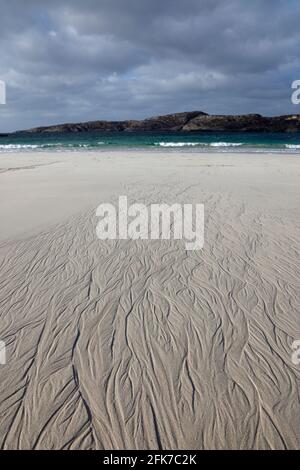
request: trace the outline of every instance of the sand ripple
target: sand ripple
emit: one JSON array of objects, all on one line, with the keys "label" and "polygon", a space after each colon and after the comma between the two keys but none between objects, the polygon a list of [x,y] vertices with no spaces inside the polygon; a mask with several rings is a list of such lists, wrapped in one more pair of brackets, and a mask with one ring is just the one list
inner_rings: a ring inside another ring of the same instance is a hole
[{"label": "sand ripple", "polygon": [[172,198],[187,200],[186,196],[205,203],[207,212],[205,249],[200,252],[186,252],[180,241],[130,241],[100,242],[96,239],[94,211],[85,213],[34,237],[18,242],[5,243],[0,246],[0,336],[7,344],[8,364],[0,368],[0,441],[2,449],[109,449],[113,448],[190,449],[254,448],[269,449],[300,448],[300,368],[291,363],[291,342],[300,335],[300,229],[278,218],[259,213],[220,194],[200,195],[196,187],[179,187],[174,195],[166,185],[159,192],[150,186],[130,196],[144,200]]}]

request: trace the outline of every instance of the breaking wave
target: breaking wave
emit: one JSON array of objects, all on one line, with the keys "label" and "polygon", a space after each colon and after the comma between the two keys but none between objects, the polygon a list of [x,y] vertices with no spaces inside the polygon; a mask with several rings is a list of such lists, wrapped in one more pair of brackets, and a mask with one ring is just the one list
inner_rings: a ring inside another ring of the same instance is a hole
[{"label": "breaking wave", "polygon": [[286,144],[285,147],[291,149],[300,149],[300,145],[298,144]]},{"label": "breaking wave", "polygon": [[242,146],[243,144],[244,143],[239,143],[223,142],[215,142],[208,144],[212,147],[233,147]]},{"label": "breaking wave", "polygon": [[196,147],[194,146],[203,147],[208,147],[206,146],[215,147],[234,147],[243,145],[243,143],[220,142],[207,143],[199,142],[198,142],[157,142],[159,143],[155,143],[155,145],[163,147]]}]

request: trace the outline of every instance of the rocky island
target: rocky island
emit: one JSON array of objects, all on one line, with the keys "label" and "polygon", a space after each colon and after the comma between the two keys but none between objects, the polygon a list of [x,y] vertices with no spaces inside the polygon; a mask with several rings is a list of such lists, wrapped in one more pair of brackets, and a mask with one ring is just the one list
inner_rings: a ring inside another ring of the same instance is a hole
[{"label": "rocky island", "polygon": [[300,132],[300,115],[287,115],[271,117],[265,117],[259,114],[235,115],[210,115],[206,113],[198,111],[184,112],[153,117],[142,120],[108,121],[102,120],[79,123],[71,123],[33,128],[22,132],[39,134],[54,133],[77,132],[97,131],[100,132],[134,132],[138,133],[147,132],[185,132],[189,133],[196,132],[261,132]]}]

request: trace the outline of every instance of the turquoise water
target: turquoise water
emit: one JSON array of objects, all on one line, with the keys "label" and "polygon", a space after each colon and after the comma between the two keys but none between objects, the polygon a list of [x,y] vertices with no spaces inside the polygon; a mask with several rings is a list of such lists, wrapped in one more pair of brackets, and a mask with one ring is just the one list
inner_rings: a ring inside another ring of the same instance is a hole
[{"label": "turquoise water", "polygon": [[40,135],[22,134],[0,138],[0,152],[33,151],[66,151],[83,150],[104,151],[108,149],[113,150],[141,149],[175,150],[213,152],[217,151],[224,152],[228,151],[267,152],[271,151],[287,153],[300,153],[300,133],[287,134],[283,133],[272,134],[238,133],[201,133],[196,134],[176,133],[156,133],[146,134],[112,133],[84,132],[85,133],[48,134]]}]

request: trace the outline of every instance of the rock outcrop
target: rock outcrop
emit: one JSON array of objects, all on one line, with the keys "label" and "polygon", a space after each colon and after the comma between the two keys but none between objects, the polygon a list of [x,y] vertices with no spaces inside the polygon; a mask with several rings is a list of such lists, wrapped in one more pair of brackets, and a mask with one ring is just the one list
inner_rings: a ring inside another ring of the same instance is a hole
[{"label": "rock outcrop", "polygon": [[272,117],[264,117],[259,114],[237,115],[209,115],[203,112],[197,111],[192,112],[185,112],[153,117],[144,120],[112,121],[94,121],[82,123],[74,123],[35,128],[20,132],[44,134],[49,133],[79,132],[91,131],[108,132],[134,132],[138,133],[145,132],[209,132],[271,132],[300,132],[300,115],[287,115]]},{"label": "rock outcrop", "polygon": [[251,114],[247,115],[207,115],[203,116],[199,115],[189,121],[181,130],[186,132],[199,131],[225,131],[232,132],[236,131],[243,132],[300,132],[300,115],[292,115],[273,117],[264,117],[258,114]]}]

